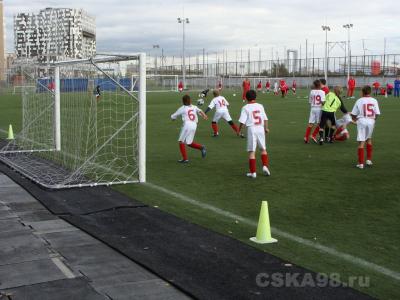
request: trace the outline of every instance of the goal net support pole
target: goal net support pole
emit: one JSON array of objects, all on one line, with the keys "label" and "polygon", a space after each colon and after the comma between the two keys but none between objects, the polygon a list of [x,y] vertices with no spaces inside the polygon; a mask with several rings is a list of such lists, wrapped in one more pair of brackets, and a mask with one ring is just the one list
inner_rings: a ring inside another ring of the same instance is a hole
[{"label": "goal net support pole", "polygon": [[138,97],[139,103],[139,128],[138,132],[139,138],[139,149],[138,153],[139,167],[139,182],[146,183],[146,54],[142,52],[139,56],[139,71],[140,75],[139,82],[139,93]]},{"label": "goal net support pole", "polygon": [[61,151],[61,119],[60,92],[61,88],[60,87],[60,67],[56,66],[54,70],[55,74],[55,82],[54,89],[55,87],[54,96],[54,126],[55,134],[54,132],[55,140],[55,150],[57,151]]}]

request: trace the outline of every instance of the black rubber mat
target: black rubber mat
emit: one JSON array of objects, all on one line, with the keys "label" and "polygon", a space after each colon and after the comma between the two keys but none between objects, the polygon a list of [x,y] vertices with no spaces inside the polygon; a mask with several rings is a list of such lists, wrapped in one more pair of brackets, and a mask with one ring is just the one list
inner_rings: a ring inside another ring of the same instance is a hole
[{"label": "black rubber mat", "polygon": [[[107,188],[97,188],[58,191],[54,192],[44,190],[22,178],[0,164],[0,171],[9,175],[54,212],[62,212],[62,218],[99,239],[195,298],[204,299],[347,299],[369,299],[370,297],[355,290],[331,283],[322,287],[317,284],[320,275],[286,262],[272,255],[260,251],[229,237],[221,235],[150,207],[145,206]],[[290,284],[276,287],[271,285],[264,287],[257,284],[257,278],[264,280],[267,273],[270,279],[273,274],[297,279]],[[102,211],[99,207],[108,208]],[[125,205],[131,201],[133,205]]]}]

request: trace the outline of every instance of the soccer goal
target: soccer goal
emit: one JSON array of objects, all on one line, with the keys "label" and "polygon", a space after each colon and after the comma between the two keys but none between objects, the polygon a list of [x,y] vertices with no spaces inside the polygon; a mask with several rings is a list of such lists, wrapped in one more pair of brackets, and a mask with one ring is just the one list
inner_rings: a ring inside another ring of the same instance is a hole
[{"label": "soccer goal", "polygon": [[[154,75],[148,74],[146,77],[146,91],[149,92],[165,92],[169,91],[178,92],[178,75]],[[131,78],[131,91],[133,91],[136,85],[135,84],[138,79],[138,75],[132,75]]]},{"label": "soccer goal", "polygon": [[[53,63],[49,65],[33,64],[19,66],[18,73],[23,75],[25,84],[22,88],[22,130],[10,141],[0,148],[0,160],[33,181],[45,187],[54,189],[102,185],[122,184],[146,181],[146,62],[145,53],[135,55],[115,55],[99,56],[89,59],[75,60]],[[139,72],[133,88],[130,76],[124,76],[125,72],[124,68],[128,63],[137,65]],[[49,87],[47,78],[54,78],[54,89]]]}]

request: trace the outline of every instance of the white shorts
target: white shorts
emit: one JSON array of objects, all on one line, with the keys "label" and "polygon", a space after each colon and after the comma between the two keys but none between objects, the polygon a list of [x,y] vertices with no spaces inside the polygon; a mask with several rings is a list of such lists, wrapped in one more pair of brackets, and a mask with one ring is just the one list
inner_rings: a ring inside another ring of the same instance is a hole
[{"label": "white shorts", "polygon": [[262,150],[266,150],[265,135],[265,131],[263,126],[252,126],[247,128],[247,150],[248,152],[252,151],[256,151],[257,146]]},{"label": "white shorts", "polygon": [[312,124],[319,124],[320,122],[322,111],[321,109],[311,109],[309,119],[309,123]]},{"label": "white shorts", "polygon": [[196,132],[197,126],[197,124],[192,122],[191,123],[185,124],[181,129],[181,130],[178,141],[184,143],[188,145],[192,144]]},{"label": "white shorts", "polygon": [[375,120],[373,119],[361,118],[357,120],[357,141],[361,142],[365,142],[366,140],[371,138],[374,130]]},{"label": "white shorts", "polygon": [[228,111],[227,110],[225,111],[216,111],[214,115],[212,123],[213,122],[217,122],[222,118],[228,122],[233,120],[232,119]]}]

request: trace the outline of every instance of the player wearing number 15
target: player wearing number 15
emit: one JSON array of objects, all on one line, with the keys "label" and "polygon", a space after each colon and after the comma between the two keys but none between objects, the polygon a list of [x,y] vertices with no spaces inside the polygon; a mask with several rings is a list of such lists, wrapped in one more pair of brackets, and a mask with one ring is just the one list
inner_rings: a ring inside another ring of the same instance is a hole
[{"label": "player wearing number 15", "polygon": [[371,92],[371,86],[364,86],[362,90],[362,98],[358,99],[355,104],[351,113],[353,120],[357,122],[357,130],[358,152],[358,163],[355,167],[362,169],[364,168],[364,147],[366,142],[367,156],[366,165],[371,167],[372,163],[372,136],[377,116],[380,115],[380,111],[379,106],[377,100],[370,96]]},{"label": "player wearing number 15", "polygon": [[195,106],[191,104],[191,99],[189,95],[184,95],[182,99],[183,105],[175,113],[171,115],[171,119],[175,120],[179,117],[181,117],[183,122],[178,141],[179,141],[179,146],[182,157],[183,158],[177,162],[184,163],[189,163],[185,145],[187,145],[190,147],[201,151],[202,157],[205,158],[206,154],[206,149],[204,145],[198,144],[193,141],[196,132],[198,120],[198,114],[202,116],[207,121],[207,117],[202,110]]},{"label": "player wearing number 15", "polygon": [[313,88],[310,93],[309,98],[309,102],[311,106],[311,110],[310,112],[308,124],[304,138],[304,142],[307,143],[309,142],[309,137],[313,127],[316,126],[312,134],[312,140],[317,143],[316,137],[319,131],[319,125],[321,117],[321,112],[322,106],[325,101],[325,92],[321,90],[321,84],[320,80],[315,80],[313,83]]},{"label": "player wearing number 15", "polygon": [[247,149],[249,156],[249,166],[250,172],[246,175],[251,178],[256,178],[256,163],[255,154],[257,146],[261,149],[261,158],[263,166],[263,172],[266,176],[270,176],[269,165],[269,160],[267,150],[266,152],[265,133],[269,133],[268,124],[268,120],[263,105],[256,103],[256,92],[253,90],[249,90],[246,94],[247,104],[242,108],[239,120],[240,124],[239,131],[245,126],[247,127]]}]

